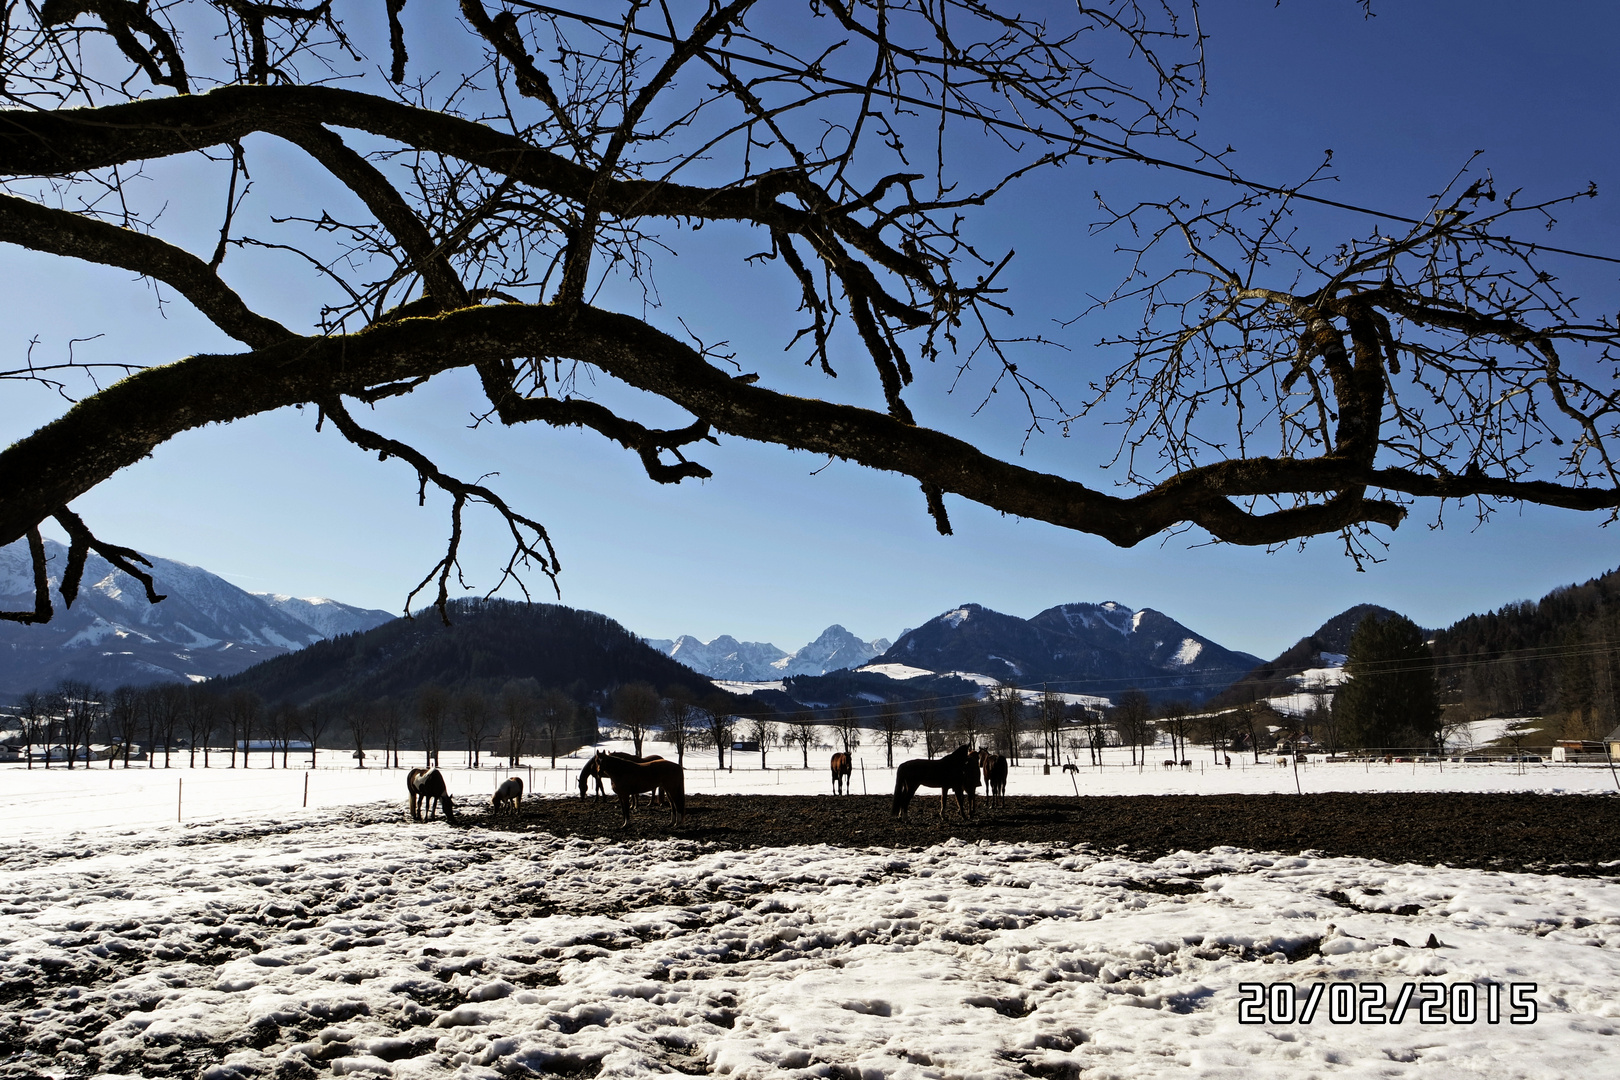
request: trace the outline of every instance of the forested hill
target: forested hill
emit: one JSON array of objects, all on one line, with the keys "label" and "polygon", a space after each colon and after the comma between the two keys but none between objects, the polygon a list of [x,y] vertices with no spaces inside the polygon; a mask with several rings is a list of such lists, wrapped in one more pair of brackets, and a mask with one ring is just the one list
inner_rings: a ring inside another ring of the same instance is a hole
[{"label": "forested hill", "polygon": [[1587,582],[1556,589],[1537,601],[1513,602],[1491,613],[1470,616],[1437,633],[1434,649],[1445,700],[1473,715],[1549,715],[1562,719],[1565,738],[1595,738],[1620,724],[1620,655],[1620,573],[1619,569]]},{"label": "forested hill", "polygon": [[494,688],[510,679],[533,678],[542,686],[565,689],[577,700],[624,683],[647,681],[662,690],[673,684],[686,685],[697,697],[714,691],[709,680],[652,648],[607,616],[556,605],[495,600],[459,600],[450,605],[451,626],[446,627],[432,609],[419,613],[414,620],[399,619],[367,632],[341,636],[262,663],[216,683],[223,690],[249,689],[268,702],[286,701],[301,705],[323,697],[375,698],[406,695],[429,683],[453,690],[466,687]]},{"label": "forested hill", "polygon": [[1360,604],[1338,614],[1275,658],[1254,668],[1215,698],[1211,704],[1219,707],[1296,692],[1299,686],[1290,679],[1310,669],[1335,665],[1338,657],[1348,652],[1350,636],[1363,619],[1371,615],[1380,619],[1398,614],[1390,609],[1370,604]]}]

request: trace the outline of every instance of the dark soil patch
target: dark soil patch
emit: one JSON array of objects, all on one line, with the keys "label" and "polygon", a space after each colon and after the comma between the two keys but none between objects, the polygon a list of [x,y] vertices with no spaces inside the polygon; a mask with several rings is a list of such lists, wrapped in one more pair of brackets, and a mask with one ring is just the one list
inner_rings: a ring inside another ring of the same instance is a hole
[{"label": "dark soil patch", "polygon": [[668,809],[639,810],[624,830],[616,802],[546,799],[527,802],[517,818],[475,820],[484,827],[612,839],[673,837],[741,848],[825,843],[853,847],[921,847],[948,839],[1041,842],[1150,856],[1226,845],[1252,850],[1294,854],[1304,851],[1433,865],[1620,876],[1620,796],[1447,793],[1327,793],[1303,796],[1259,795],[1068,797],[1010,797],[1004,808],[963,821],[955,813],[941,822],[937,800],[914,803],[909,821],[892,820],[886,796],[693,795],[689,797],[685,825],[672,828]]}]

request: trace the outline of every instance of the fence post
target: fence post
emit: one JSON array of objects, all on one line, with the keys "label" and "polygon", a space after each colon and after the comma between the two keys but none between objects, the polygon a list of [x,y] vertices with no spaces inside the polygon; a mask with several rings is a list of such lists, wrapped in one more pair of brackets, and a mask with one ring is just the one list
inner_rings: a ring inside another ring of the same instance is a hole
[{"label": "fence post", "polygon": [[183,791],[183,777],[179,777],[177,785],[177,823],[181,822],[181,815]]},{"label": "fence post", "polygon": [[868,794],[866,778],[866,772],[864,766],[864,759],[862,759],[861,766],[863,782],[863,795]]},{"label": "fence post", "polygon": [[308,801],[309,773],[307,770],[304,778],[303,807],[307,809]]}]

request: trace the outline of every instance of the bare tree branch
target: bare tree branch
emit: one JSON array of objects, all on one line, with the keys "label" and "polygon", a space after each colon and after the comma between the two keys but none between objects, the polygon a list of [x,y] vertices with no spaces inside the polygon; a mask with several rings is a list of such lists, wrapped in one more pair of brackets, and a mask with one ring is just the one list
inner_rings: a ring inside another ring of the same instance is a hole
[{"label": "bare tree branch", "polygon": [[[9,106],[0,115],[0,242],[141,273],[174,289],[249,352],[185,357],[103,385],[78,362],[0,374],[51,383],[71,402],[60,416],[0,452],[0,543],[33,536],[54,516],[74,537],[62,593],[71,602],[89,550],[136,568],[135,553],[96,541],[67,507],[180,432],[312,402],[353,445],[405,460],[452,501],[447,552],[418,587],[449,598],[469,504],[493,507],[513,537],[501,584],[532,564],[557,582],[548,535],[487,487],[448,476],[416,449],[357,424],[342,399],[373,403],[418,392],[437,374],[476,371],[489,409],[474,421],[584,427],[630,450],[659,484],[712,475],[692,454],[721,433],[909,476],[939,532],[950,533],[946,494],[1125,545],[1191,525],[1224,542],[1261,545],[1338,532],[1356,558],[1419,499],[1473,499],[1482,517],[1501,501],[1619,511],[1620,333],[1611,316],[1584,317],[1540,258],[1552,248],[1514,238],[1593,190],[1541,199],[1501,193],[1471,159],[1421,213],[1383,214],[1370,234],[1339,232],[1327,247],[1299,218],[1332,175],[1327,158],[1294,186],[1241,178],[1194,135],[1206,44],[1192,0],[1053,8],[1032,19],[985,0],[837,0],[758,7],[749,0],[574,5],[471,0],[413,15],[413,32],[465,35],[475,54],[467,68],[407,84],[402,0],[386,0],[388,72],[364,61],[329,3],[55,1],[9,8],[0,71]],[[1118,258],[1122,284],[1083,314],[1130,308],[1133,320],[1089,349],[1030,330],[1014,313],[1012,254],[985,235],[983,211],[1040,170],[1102,168],[1115,159],[1171,165],[1176,154],[1194,160],[1181,173],[1219,188],[1102,211],[1088,256]],[[722,310],[693,322],[663,308],[659,282],[687,237],[718,223],[700,241],[785,302],[779,322],[788,357],[831,376],[855,356],[878,373],[875,401],[851,403],[786,392],[768,358],[731,356]],[[1121,494],[1018,465],[961,434],[918,425],[909,387],[932,382],[1019,411],[1025,439],[1112,424]],[[147,163],[230,152],[225,215],[210,262],[161,237],[171,218],[163,181],[130,182]],[[322,294],[293,329],[256,311],[217,272],[230,246],[249,260],[294,257]],[[341,187],[359,199],[266,214],[242,179],[263,133],[295,143],[311,192]],[[654,426],[581,390],[599,378],[684,410],[691,423]],[[9,618],[48,619],[50,597]],[[105,30],[119,51],[83,46]]]}]

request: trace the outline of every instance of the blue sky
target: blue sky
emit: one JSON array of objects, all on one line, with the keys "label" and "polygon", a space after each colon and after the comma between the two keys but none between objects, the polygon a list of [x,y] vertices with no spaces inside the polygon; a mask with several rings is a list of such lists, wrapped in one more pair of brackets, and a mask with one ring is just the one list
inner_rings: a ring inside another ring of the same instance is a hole
[{"label": "blue sky", "polygon": [[[956,535],[937,537],[913,481],[729,438],[698,453],[715,478],[666,488],[648,482],[634,457],[578,431],[467,429],[477,395],[469,380],[452,375],[372,418],[466,476],[489,472],[507,499],[551,528],[564,566],[562,603],[602,611],[647,637],[730,635],[796,649],[834,621],[865,637],[892,636],[964,601],[1027,617],[1056,602],[1109,600],[1161,610],[1229,647],[1270,656],[1350,604],[1376,601],[1433,626],[1620,566],[1616,532],[1591,515],[1511,507],[1477,530],[1468,512],[1419,506],[1393,535],[1385,561],[1359,572],[1333,537],[1275,552],[1210,545],[1197,533],[1150,540],[1130,550],[949,499]],[[1354,2],[1211,4],[1210,91],[1198,127],[1209,145],[1232,144],[1247,175],[1284,183],[1302,178],[1331,147],[1339,180],[1328,195],[1412,215],[1478,149],[1501,187],[1553,194],[1596,182],[1603,197],[1565,215],[1551,243],[1617,253],[1617,8],[1592,4],[1387,3],[1368,21]],[[416,507],[414,475],[314,430],[313,414],[288,411],[185,434],[74,505],[104,538],[211,569],[245,588],[317,595],[393,610],[440,553],[447,526],[442,504]],[[149,287],[123,273],[70,265],[0,246],[0,347],[11,367],[38,334],[37,357],[63,356],[72,337],[106,336],[75,347],[78,355],[149,363],[230,346],[179,303],[156,315]],[[1089,236],[1092,189],[1166,191],[1188,186],[1132,166],[1063,169],[1016,190],[982,227],[1018,255],[1010,279],[1021,321],[1047,334],[1111,274],[1108,243]],[[706,338],[730,340],[745,368],[799,392],[829,392],[785,355],[781,282],[733,279],[728,262],[676,235],[677,255],[661,268],[662,322],[680,315]],[[970,377],[954,396],[924,385],[910,395],[920,417],[1004,454],[1017,454],[1021,425],[1004,401],[972,417],[983,388]],[[206,208],[223,202],[223,170],[158,165],[154,179],[181,178],[163,234],[207,255],[217,223]],[[342,195],[308,189],[305,171],[268,142],[252,146],[259,214]],[[1026,461],[1106,486],[1107,433],[1089,429],[1032,443]],[[243,260],[243,291],[294,327],[308,327],[316,291],[294,273]],[[1616,266],[1561,262],[1554,267],[1594,311],[1615,311]],[[11,384],[0,435],[15,439],[60,407],[47,393]],[[478,518],[464,562],[471,583],[487,587],[503,554],[497,522]],[[1085,370],[1098,329],[1083,326],[1067,335],[1072,351],[1049,361]],[[848,400],[872,392],[872,380],[850,362],[831,391]],[[658,423],[685,419],[652,408],[640,415]]]}]

